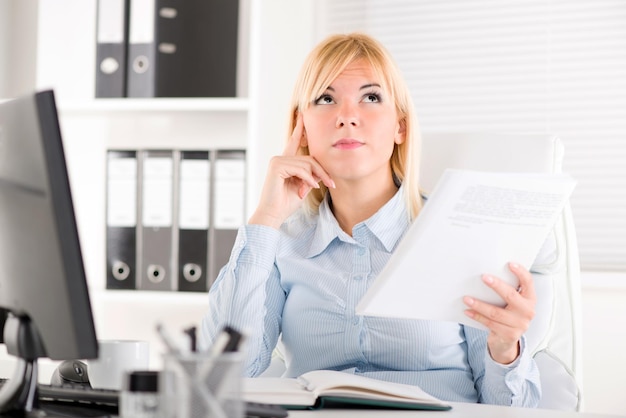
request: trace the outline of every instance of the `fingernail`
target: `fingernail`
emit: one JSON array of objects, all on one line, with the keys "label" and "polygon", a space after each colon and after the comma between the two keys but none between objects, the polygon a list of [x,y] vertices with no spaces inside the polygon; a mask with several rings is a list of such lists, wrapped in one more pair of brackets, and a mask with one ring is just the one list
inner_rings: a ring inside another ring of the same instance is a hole
[{"label": "fingernail", "polygon": [[464,301],[467,305],[472,306],[475,302],[473,298],[466,296],[465,298],[464,296]]},{"label": "fingernail", "polygon": [[465,313],[468,317],[473,318],[474,318],[475,314],[474,311],[468,310],[466,310]]},{"label": "fingernail", "polygon": [[482,278],[485,283],[489,284],[493,284],[494,280],[494,278],[492,276],[488,275],[483,275]]},{"label": "fingernail", "polygon": [[509,262],[509,266],[514,269],[518,269],[519,268],[519,264],[511,262],[510,264]]}]

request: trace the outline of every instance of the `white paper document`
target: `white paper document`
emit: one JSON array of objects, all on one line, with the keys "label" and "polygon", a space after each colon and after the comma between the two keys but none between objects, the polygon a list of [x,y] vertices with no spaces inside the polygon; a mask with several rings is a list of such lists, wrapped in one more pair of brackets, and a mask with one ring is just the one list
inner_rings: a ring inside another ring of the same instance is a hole
[{"label": "white paper document", "polygon": [[467,307],[462,300],[465,295],[501,306],[505,305],[503,300],[480,279],[484,273],[501,278],[517,288],[519,279],[507,268],[511,260],[529,268],[564,208],[576,184],[575,180],[566,175],[534,173],[498,173],[448,169],[444,173],[418,216],[401,241],[385,267],[355,309],[359,315],[452,321],[484,329],[482,325],[463,314]]}]

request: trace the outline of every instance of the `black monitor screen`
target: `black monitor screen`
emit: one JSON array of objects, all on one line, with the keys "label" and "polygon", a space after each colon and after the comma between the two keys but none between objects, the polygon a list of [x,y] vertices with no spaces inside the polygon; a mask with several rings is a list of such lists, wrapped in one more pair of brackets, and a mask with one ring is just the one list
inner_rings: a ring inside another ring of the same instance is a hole
[{"label": "black monitor screen", "polygon": [[29,361],[41,357],[48,357],[54,360],[97,358],[97,341],[75,219],[54,95],[52,91],[44,91],[0,103],[0,307],[9,311],[4,333],[4,341],[10,354]]}]

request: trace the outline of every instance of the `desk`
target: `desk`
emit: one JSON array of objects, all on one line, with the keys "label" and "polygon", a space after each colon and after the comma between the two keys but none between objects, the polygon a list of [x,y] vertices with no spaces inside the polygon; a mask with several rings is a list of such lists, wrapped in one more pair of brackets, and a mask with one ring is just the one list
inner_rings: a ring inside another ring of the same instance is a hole
[{"label": "desk", "polygon": [[612,415],[570,412],[542,409],[531,409],[478,404],[450,402],[452,409],[448,411],[421,411],[417,410],[411,411],[369,410],[343,409],[329,409],[314,411],[289,411],[289,418],[412,418],[508,418],[617,418],[619,415]]}]

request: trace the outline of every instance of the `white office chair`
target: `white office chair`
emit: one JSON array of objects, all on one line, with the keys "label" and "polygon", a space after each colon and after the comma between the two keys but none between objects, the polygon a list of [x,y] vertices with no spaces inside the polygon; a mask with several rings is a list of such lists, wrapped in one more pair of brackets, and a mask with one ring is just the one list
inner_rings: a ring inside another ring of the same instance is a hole
[{"label": "white office chair", "polygon": [[[544,274],[535,280],[538,301],[535,317],[527,334],[528,345],[540,370],[543,395],[539,407],[543,408],[580,411],[582,404],[582,350],[580,312],[581,295],[580,284],[580,272],[577,242],[570,208],[568,204],[554,230],[556,241],[556,258],[546,265],[539,266]],[[544,134],[518,134],[433,132],[423,134],[421,173],[420,181],[425,191],[430,191],[446,167],[487,171],[520,172],[538,172],[561,173],[564,147],[558,137]]]},{"label": "white office chair", "polygon": [[[581,410],[582,366],[582,345],[580,333],[580,292],[578,250],[570,208],[568,204],[554,231],[556,242],[556,259],[540,267],[543,273],[535,283],[538,300],[535,317],[527,334],[528,345],[540,370],[543,395],[539,407],[543,408],[565,410]],[[557,137],[543,134],[527,134],[521,135],[485,133],[424,133],[423,139],[420,181],[425,192],[432,189],[445,168],[455,168],[487,171],[520,172],[539,172],[560,173],[563,157],[563,145]],[[279,342],[270,366],[263,376],[280,376],[285,369]]]}]

